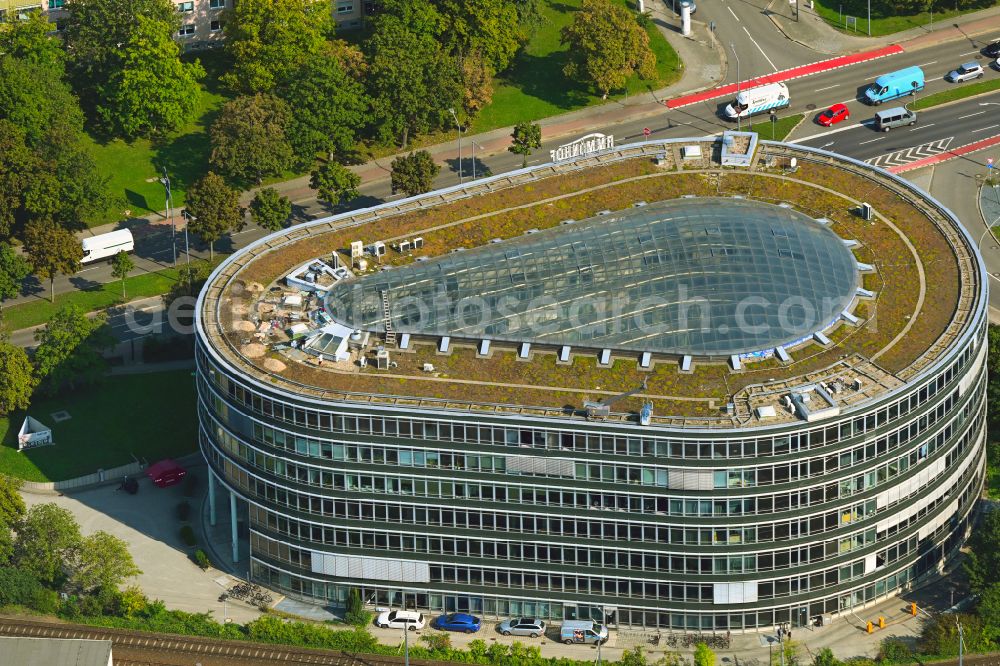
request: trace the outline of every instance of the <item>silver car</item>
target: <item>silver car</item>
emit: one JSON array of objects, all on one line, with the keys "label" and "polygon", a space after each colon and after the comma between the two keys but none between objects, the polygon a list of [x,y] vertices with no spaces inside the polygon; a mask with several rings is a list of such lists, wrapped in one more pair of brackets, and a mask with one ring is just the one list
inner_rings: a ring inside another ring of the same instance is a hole
[{"label": "silver car", "polygon": [[961,65],[947,74],[945,78],[950,82],[954,83],[968,81],[968,80],[981,78],[984,74],[982,66],[975,62],[970,62]]},{"label": "silver car", "polygon": [[527,636],[534,638],[544,635],[546,625],[543,620],[535,618],[517,618],[503,621],[499,626],[500,633],[505,636],[515,635],[522,636]]}]

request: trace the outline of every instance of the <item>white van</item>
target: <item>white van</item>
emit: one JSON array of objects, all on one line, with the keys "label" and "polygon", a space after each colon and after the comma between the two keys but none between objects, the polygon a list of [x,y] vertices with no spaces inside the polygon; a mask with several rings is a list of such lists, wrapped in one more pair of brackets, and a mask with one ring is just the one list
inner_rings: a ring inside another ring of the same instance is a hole
[{"label": "white van", "polygon": [[84,264],[114,257],[121,251],[134,252],[134,241],[131,231],[127,229],[123,229],[82,239],[83,257],[80,262]]},{"label": "white van", "polygon": [[790,103],[789,91],[786,85],[782,83],[773,83],[745,90],[739,92],[734,100],[725,107],[725,114],[728,119],[733,120],[748,117],[757,113],[787,107]]}]

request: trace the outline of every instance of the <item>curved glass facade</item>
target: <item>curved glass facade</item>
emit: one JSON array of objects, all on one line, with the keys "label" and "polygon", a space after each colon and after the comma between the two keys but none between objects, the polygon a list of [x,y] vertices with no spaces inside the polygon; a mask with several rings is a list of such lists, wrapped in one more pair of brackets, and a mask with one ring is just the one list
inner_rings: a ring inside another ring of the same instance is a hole
[{"label": "curved glass facade", "polygon": [[[898,384],[817,420],[709,428],[602,421],[419,404],[363,402],[361,395],[327,398],[317,390],[259,378],[216,346],[199,321],[197,357],[201,448],[213,472],[246,509],[250,535],[252,576],[259,582],[306,600],[344,602],[350,589],[361,588],[366,603],[438,611],[468,611],[488,617],[531,615],[557,620],[594,617],[599,608],[613,624],[691,631],[742,631],[788,623],[796,626],[893,596],[939,565],[962,544],[985,476],[986,286],[982,284],[963,302],[964,318],[926,361],[915,365]],[[398,268],[363,280],[406,278],[394,287],[419,289],[420,270],[434,270],[428,261],[409,274]],[[827,228],[810,221],[821,234],[829,234],[850,263],[850,281],[857,279],[853,257]],[[817,296],[854,292],[830,283],[811,287]],[[499,254],[538,241],[529,239],[490,248]]]},{"label": "curved glass facade", "polygon": [[356,329],[383,330],[385,297],[394,329],[401,333],[447,336],[709,356],[753,352],[796,341],[828,325],[851,303],[859,283],[856,259],[835,232],[801,212],[768,203],[730,198],[700,198],[659,202],[602,216],[336,284],[327,295],[327,311],[339,322]]}]

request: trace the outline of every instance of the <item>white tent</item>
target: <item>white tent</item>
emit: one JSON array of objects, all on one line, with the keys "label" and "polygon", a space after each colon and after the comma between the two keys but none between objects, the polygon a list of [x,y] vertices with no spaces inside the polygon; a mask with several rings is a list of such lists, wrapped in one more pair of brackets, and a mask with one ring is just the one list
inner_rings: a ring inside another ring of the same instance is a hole
[{"label": "white tent", "polygon": [[51,429],[32,417],[27,415],[18,433],[18,451],[34,447],[54,444]]}]

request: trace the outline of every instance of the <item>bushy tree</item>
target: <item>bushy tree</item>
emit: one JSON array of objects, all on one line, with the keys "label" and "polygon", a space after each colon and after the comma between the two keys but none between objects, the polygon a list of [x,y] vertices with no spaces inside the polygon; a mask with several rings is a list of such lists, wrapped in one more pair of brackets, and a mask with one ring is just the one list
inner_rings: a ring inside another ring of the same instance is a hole
[{"label": "bushy tree", "polygon": [[391,184],[393,193],[402,192],[409,196],[413,196],[430,191],[433,187],[433,181],[440,171],[440,166],[435,163],[431,155],[425,150],[412,152],[407,156],[401,156],[394,159],[391,164]]},{"label": "bushy tree", "polygon": [[979,595],[995,584],[1000,583],[1000,511],[988,511],[983,513],[977,526],[973,531],[968,543],[971,551],[968,556],[964,565],[968,574],[972,590]]},{"label": "bushy tree", "polygon": [[6,243],[0,242],[0,304],[7,299],[16,297],[20,293],[23,280],[30,274],[31,270],[29,262],[11,246]]},{"label": "bushy tree", "polygon": [[0,606],[16,605],[35,609],[44,613],[54,613],[57,604],[55,592],[45,589],[36,577],[29,572],[16,568],[4,566],[0,568]]},{"label": "bushy tree", "polygon": [[189,220],[188,227],[191,232],[196,234],[209,244],[211,257],[214,258],[214,243],[226,234],[242,229],[244,222],[244,213],[239,203],[239,192],[228,186],[222,177],[210,171],[190,187],[187,193],[187,209],[194,218]]},{"label": "bushy tree", "polygon": [[58,586],[65,578],[66,572],[65,562],[73,557],[81,541],[80,528],[74,516],[66,509],[51,503],[32,505],[18,526],[14,558],[17,568],[33,576],[43,583],[52,586]]},{"label": "bushy tree", "polygon": [[20,348],[0,339],[0,416],[4,416],[16,410],[26,409],[29,405],[31,396],[35,386],[35,381],[32,364],[25,351]]},{"label": "bushy tree", "polygon": [[259,183],[264,177],[280,175],[292,166],[294,156],[286,134],[292,115],[287,103],[272,95],[258,94],[238,97],[224,105],[210,131],[212,147],[210,163],[213,170],[231,180],[240,183]]},{"label": "bushy tree", "polygon": [[186,63],[179,59],[180,49],[173,37],[176,29],[175,23],[138,15],[136,24],[119,52],[120,66],[98,86],[97,116],[106,130],[113,135],[129,138],[167,134],[176,130],[193,118],[200,96],[199,80],[205,76],[205,71],[198,61]]},{"label": "bushy tree", "polygon": [[10,18],[0,29],[0,53],[8,55],[22,62],[27,62],[50,69],[58,76],[63,76],[65,65],[65,54],[60,40],[52,34],[52,25],[44,12],[28,12],[25,16],[15,12],[11,12]]},{"label": "bushy tree", "polygon": [[446,109],[459,107],[463,97],[459,64],[444,48],[438,39],[441,16],[428,4],[420,14],[405,18],[392,14],[380,14],[376,19],[375,31],[365,44],[369,65],[367,81],[372,104],[372,115],[378,138],[387,143],[397,139],[405,149],[410,135],[428,131],[451,121]]},{"label": "bushy tree", "polygon": [[54,280],[59,273],[69,275],[79,270],[83,252],[81,243],[71,232],[52,221],[43,219],[29,222],[24,234],[25,250],[33,270],[39,277],[50,281],[50,301],[54,303]]},{"label": "bushy tree", "polygon": [[358,188],[361,183],[360,176],[336,162],[328,161],[312,172],[309,186],[317,190],[318,199],[335,206],[359,196]]},{"label": "bushy tree", "polygon": [[521,121],[515,125],[512,134],[512,145],[508,147],[508,151],[517,154],[522,155],[522,168],[527,167],[527,159],[533,150],[541,147],[541,128],[539,124],[528,121]]},{"label": "bushy tree", "polygon": [[842,666],[843,662],[836,658],[830,648],[826,647],[819,650],[815,655],[813,662],[813,666]]},{"label": "bushy tree", "polygon": [[364,127],[369,104],[364,87],[346,71],[340,60],[344,50],[328,46],[323,51],[304,63],[290,80],[279,89],[279,95],[294,110],[287,128],[287,137],[301,167],[309,167],[320,153],[324,153],[328,159],[349,154],[354,151],[359,131]]},{"label": "bushy tree", "polygon": [[16,527],[26,514],[27,508],[20,493],[22,480],[0,473],[0,524]]},{"label": "bushy tree", "polygon": [[250,205],[251,218],[256,225],[263,229],[270,231],[277,231],[284,227],[292,213],[292,205],[290,199],[281,195],[275,188],[263,188],[256,193]]},{"label": "bushy tree", "polygon": [[693,656],[693,660],[694,666],[716,666],[716,655],[704,642],[696,644]]},{"label": "bushy tree", "polygon": [[115,255],[112,261],[112,273],[113,277],[120,279],[122,286],[122,298],[126,299],[125,281],[129,273],[135,268],[135,264],[131,257],[126,251],[122,250]]},{"label": "bushy tree", "polygon": [[102,588],[116,591],[127,579],[143,573],[136,565],[125,541],[104,531],[98,531],[88,536],[82,538],[69,563],[69,583],[73,589],[86,593]]},{"label": "bushy tree", "polygon": [[51,396],[65,389],[71,390],[100,382],[108,366],[102,353],[113,344],[113,339],[107,327],[107,317],[103,314],[91,318],[77,305],[70,303],[59,309],[44,327],[35,334],[35,339],[39,343],[34,356],[35,370],[42,392]]},{"label": "bushy tree", "polygon": [[35,63],[28,60],[21,60],[9,55],[0,55],[0,117],[9,121],[24,132],[26,145],[33,148],[39,147],[55,129],[62,135],[78,136],[82,133],[84,117],[78,101],[62,78],[62,74],[57,67]]},{"label": "bushy tree", "polygon": [[290,81],[299,68],[322,51],[326,38],[332,35],[333,29],[330,0],[307,2],[300,0],[239,0],[230,12],[225,26],[226,50],[232,59],[232,66],[222,79],[225,84],[235,91],[248,94],[274,91],[277,86]]},{"label": "bushy tree", "polygon": [[609,0],[583,0],[581,8],[575,15],[571,23],[562,29],[561,42],[569,47],[569,61],[563,70],[567,76],[593,86],[606,98],[610,91],[623,88],[631,75],[637,73],[644,78],[653,80],[656,76],[656,58],[650,47],[648,34],[639,24],[634,14],[628,9]]},{"label": "bushy tree", "polygon": [[462,58],[460,62],[460,71],[464,90],[462,106],[468,119],[476,117],[480,111],[491,103],[494,91],[493,80],[495,73],[491,66],[485,61],[479,52],[474,52]]},{"label": "bushy tree", "polygon": [[467,2],[463,0],[434,0],[443,20],[441,35],[447,50],[458,57],[477,52],[481,54],[485,63],[495,72],[501,72],[508,68],[525,39],[525,33],[520,22],[516,6],[509,0],[480,0],[476,2]]}]

